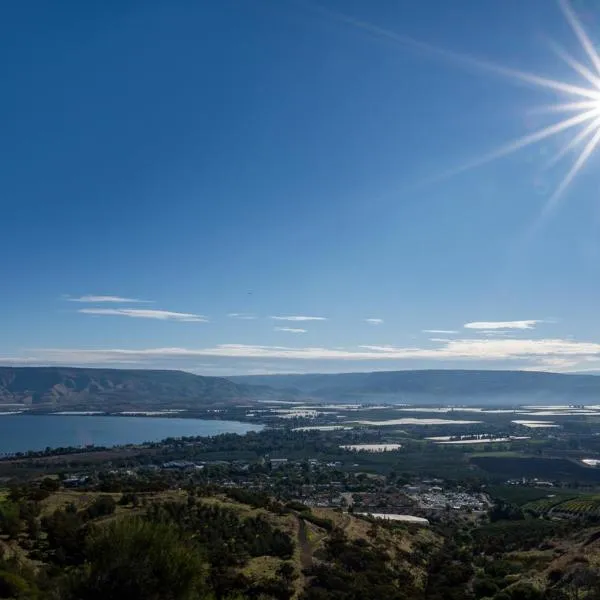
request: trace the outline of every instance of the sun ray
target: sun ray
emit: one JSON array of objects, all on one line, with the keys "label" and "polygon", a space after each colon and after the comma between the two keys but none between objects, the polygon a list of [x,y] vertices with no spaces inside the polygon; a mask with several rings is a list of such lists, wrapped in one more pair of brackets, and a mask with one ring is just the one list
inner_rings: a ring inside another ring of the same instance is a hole
[{"label": "sun ray", "polygon": [[536,132],[518,139],[503,146],[485,155],[466,164],[441,174],[434,179],[438,180],[453,176],[483,165],[508,155],[516,151],[541,141],[559,133],[581,124],[600,115],[600,107],[596,106],[596,108],[586,112],[578,114],[571,118],[561,121]]},{"label": "sun ray", "polygon": [[593,90],[514,69],[506,67],[457,52],[452,51],[427,43],[415,39],[349,16],[330,9],[319,7],[318,10],[329,17],[358,29],[365,31],[378,38],[394,42],[405,47],[409,47],[442,57],[465,66],[469,66],[495,73],[509,78],[567,94],[600,101],[600,90]]},{"label": "sun ray", "polygon": [[434,56],[462,67],[473,68],[502,76],[513,82],[521,82],[566,96],[559,102],[528,111],[532,113],[561,114],[567,118],[505,144],[460,166],[437,174],[422,181],[420,185],[429,185],[484,165],[577,127],[574,134],[549,161],[545,168],[553,167],[566,155],[580,146],[585,145],[565,176],[546,202],[532,229],[536,229],[556,206],[561,197],[600,144],[600,57],[570,4],[568,0],[556,0],[561,11],[589,61],[582,63],[556,43],[551,42],[551,47],[561,60],[573,70],[574,74],[582,78],[583,83],[563,81],[500,65],[465,54],[448,50],[343,14],[335,11],[318,7],[321,13],[352,27],[361,30],[378,39]]},{"label": "sun ray", "polygon": [[600,122],[596,122],[597,130],[592,139],[588,142],[576,161],[558,187],[546,203],[541,212],[540,216],[540,220],[542,219],[555,208],[562,195],[569,185],[599,144],[600,140]]},{"label": "sun ray", "polygon": [[561,59],[599,90],[600,88],[600,77],[596,75],[589,69],[577,61],[555,42],[550,41],[550,46],[553,50]]},{"label": "sun ray", "polygon": [[597,130],[599,125],[598,120],[595,120],[583,129],[575,136],[571,139],[569,143],[565,145],[550,159],[544,169],[549,169],[555,165],[567,154],[576,147],[583,141]]},{"label": "sun ray", "polygon": [[559,0],[559,5],[569,24],[578,38],[583,48],[594,65],[600,75],[600,58],[589,38],[576,16],[567,0]]},{"label": "sun ray", "polygon": [[510,77],[524,81],[538,86],[573,95],[592,99],[600,102],[600,90],[592,90],[573,85],[563,82],[550,79],[521,71],[490,64],[487,68]]},{"label": "sun ray", "polygon": [[574,112],[584,110],[590,110],[596,108],[600,105],[599,101],[588,100],[586,101],[562,103],[542,106],[541,106],[528,110],[528,114],[543,114],[565,112]]}]

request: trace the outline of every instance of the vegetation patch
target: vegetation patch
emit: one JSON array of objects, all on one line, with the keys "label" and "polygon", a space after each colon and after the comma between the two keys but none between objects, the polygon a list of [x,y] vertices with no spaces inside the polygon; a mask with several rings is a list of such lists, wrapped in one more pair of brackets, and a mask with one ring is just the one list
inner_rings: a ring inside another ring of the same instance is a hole
[{"label": "vegetation patch", "polygon": [[532,457],[510,457],[476,456],[469,459],[472,463],[491,474],[504,479],[527,477],[553,481],[559,479],[566,481],[600,482],[600,469],[593,469],[587,468],[567,459]]}]

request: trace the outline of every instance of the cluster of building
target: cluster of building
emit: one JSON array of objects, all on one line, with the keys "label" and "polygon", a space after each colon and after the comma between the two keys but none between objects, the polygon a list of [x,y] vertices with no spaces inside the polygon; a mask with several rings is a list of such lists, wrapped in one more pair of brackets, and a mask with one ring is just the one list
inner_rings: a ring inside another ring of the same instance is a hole
[{"label": "cluster of building", "polygon": [[473,493],[462,490],[445,490],[439,485],[431,486],[405,486],[405,491],[410,498],[415,501],[419,508],[426,510],[439,510],[443,509],[460,510],[483,511],[487,510],[492,504],[491,500],[483,493]]},{"label": "cluster of building", "polygon": [[524,477],[516,479],[510,479],[506,481],[507,485],[521,486],[544,487],[554,487],[554,483],[550,481],[541,480],[537,478],[527,478]]}]

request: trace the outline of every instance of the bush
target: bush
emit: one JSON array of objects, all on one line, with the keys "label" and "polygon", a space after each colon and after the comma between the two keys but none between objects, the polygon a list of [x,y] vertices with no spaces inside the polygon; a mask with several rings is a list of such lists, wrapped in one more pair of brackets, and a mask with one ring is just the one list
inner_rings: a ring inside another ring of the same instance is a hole
[{"label": "bush", "polygon": [[124,506],[131,504],[134,508],[135,507],[139,506],[139,497],[134,493],[127,492],[123,494],[118,503],[119,505]]},{"label": "bush", "polygon": [[45,477],[40,484],[40,489],[44,490],[48,492],[57,492],[60,488],[60,481],[56,479],[53,479],[49,477]]},{"label": "bush", "polygon": [[301,514],[302,518],[307,521],[330,532],[334,529],[334,524],[330,519],[319,517],[310,512],[306,511]]},{"label": "bush", "polygon": [[514,586],[504,591],[510,600],[541,600],[543,597],[543,593],[533,585],[529,583],[519,583]]},{"label": "bush", "polygon": [[310,511],[310,509],[307,505],[302,503],[303,502],[295,501],[290,501],[285,504],[285,508],[292,510],[303,512],[306,511]]},{"label": "bush", "polygon": [[30,598],[33,591],[29,583],[22,577],[20,575],[2,570],[0,573],[0,598]]},{"label": "bush", "polygon": [[499,590],[498,586],[493,580],[487,579],[476,579],[473,584],[473,591],[477,599],[481,598],[490,597],[495,595]]},{"label": "bush", "polygon": [[93,503],[84,512],[84,516],[91,520],[100,517],[114,514],[117,505],[113,497],[109,495],[102,495],[95,499]]}]

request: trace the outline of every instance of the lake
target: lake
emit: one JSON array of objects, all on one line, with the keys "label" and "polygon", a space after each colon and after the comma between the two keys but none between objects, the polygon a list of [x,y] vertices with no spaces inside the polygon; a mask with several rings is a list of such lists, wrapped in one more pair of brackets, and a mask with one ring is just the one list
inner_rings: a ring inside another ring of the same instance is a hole
[{"label": "lake", "polygon": [[47,446],[52,448],[83,445],[110,446],[129,444],[138,444],[148,441],[158,441],[168,437],[199,436],[210,436],[225,433],[245,434],[250,431],[259,431],[264,427],[256,424],[228,421],[173,418],[143,417],[38,415],[2,415],[0,419],[0,453],[24,452],[30,450],[44,450]]}]

